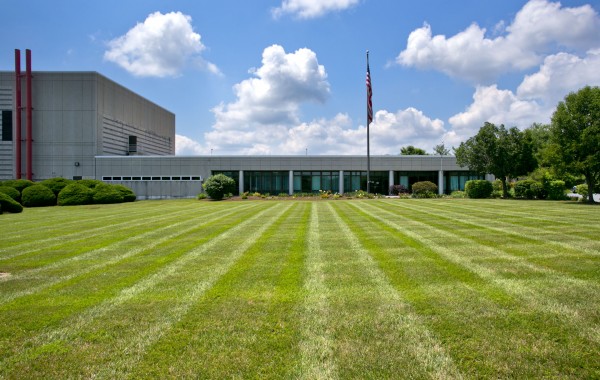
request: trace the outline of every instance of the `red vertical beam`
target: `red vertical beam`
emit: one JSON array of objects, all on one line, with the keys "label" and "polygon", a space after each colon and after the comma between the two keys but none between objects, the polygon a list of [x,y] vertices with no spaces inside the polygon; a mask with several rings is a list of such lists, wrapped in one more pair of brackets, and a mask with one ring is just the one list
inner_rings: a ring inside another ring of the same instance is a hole
[{"label": "red vertical beam", "polygon": [[20,59],[21,57],[19,49],[15,49],[15,115],[16,119],[15,136],[16,143],[15,146],[15,175],[16,179],[21,179],[22,157],[21,149],[22,147],[22,112],[21,114],[22,108],[21,77],[21,63]]},{"label": "red vertical beam", "polygon": [[26,162],[26,175],[28,180],[32,180],[32,140],[33,142],[32,133],[32,83],[31,60],[31,50],[26,48]]}]

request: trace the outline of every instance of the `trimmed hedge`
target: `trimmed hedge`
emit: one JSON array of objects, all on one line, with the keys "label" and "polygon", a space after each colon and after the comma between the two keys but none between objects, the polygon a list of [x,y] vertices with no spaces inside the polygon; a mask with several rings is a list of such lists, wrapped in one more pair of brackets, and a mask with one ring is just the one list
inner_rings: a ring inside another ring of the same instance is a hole
[{"label": "trimmed hedge", "polygon": [[0,207],[2,212],[19,213],[23,211],[23,206],[8,195],[4,193],[0,192]]},{"label": "trimmed hedge", "polygon": [[123,197],[123,201],[126,202],[134,202],[137,198],[135,193],[129,188],[123,185],[119,184],[118,184],[111,185],[120,192]]},{"label": "trimmed hedge", "polygon": [[61,177],[57,177],[55,178],[47,179],[40,182],[38,183],[45,186],[52,190],[56,197],[58,195],[62,189],[72,182],[72,180],[69,180]]},{"label": "trimmed hedge", "polygon": [[466,182],[465,187],[465,192],[468,198],[479,199],[489,198],[492,194],[494,190],[494,185],[490,182],[486,180],[471,180]]},{"label": "trimmed hedge", "polygon": [[19,191],[21,194],[24,188],[34,185],[34,182],[29,180],[23,179],[17,179],[13,180],[10,180],[4,181],[2,185],[12,187]]},{"label": "trimmed hedge", "polygon": [[212,176],[211,176],[204,182],[203,187],[205,191],[211,199],[216,200],[222,200],[225,195],[235,192],[235,181],[231,178],[223,174],[217,174]]},{"label": "trimmed hedge", "polygon": [[546,190],[548,199],[553,200],[565,200],[569,198],[565,194],[566,185],[564,181],[560,180],[552,180],[546,184]]},{"label": "trimmed hedge", "polygon": [[438,189],[437,185],[432,182],[428,181],[420,181],[422,182],[417,182],[412,185],[412,193],[415,198],[432,198],[437,197],[437,193]]},{"label": "trimmed hedge", "polygon": [[105,184],[102,181],[93,179],[84,179],[80,180],[76,180],[75,182],[87,187],[93,189],[97,186],[101,184]]},{"label": "trimmed hedge", "polygon": [[21,197],[21,202],[23,206],[28,207],[37,207],[52,206],[56,204],[56,197],[51,189],[43,185],[39,184],[35,184],[35,185],[27,187],[23,190]]},{"label": "trimmed hedge", "polygon": [[514,190],[516,198],[522,198],[529,199],[542,198],[541,193],[543,189],[542,184],[534,180],[523,180],[515,182]]},{"label": "trimmed hedge", "polygon": [[68,185],[60,191],[57,202],[59,206],[81,205],[90,204],[92,203],[94,194],[93,190],[88,187],[75,182]]},{"label": "trimmed hedge", "polygon": [[122,193],[113,185],[102,183],[95,186],[94,191],[93,198],[93,202],[99,204],[105,204],[122,203],[124,200]]},{"label": "trimmed hedge", "polygon": [[20,199],[21,195],[18,190],[12,187],[8,186],[1,185],[0,188],[0,192],[8,195],[13,199],[18,202],[20,202]]}]

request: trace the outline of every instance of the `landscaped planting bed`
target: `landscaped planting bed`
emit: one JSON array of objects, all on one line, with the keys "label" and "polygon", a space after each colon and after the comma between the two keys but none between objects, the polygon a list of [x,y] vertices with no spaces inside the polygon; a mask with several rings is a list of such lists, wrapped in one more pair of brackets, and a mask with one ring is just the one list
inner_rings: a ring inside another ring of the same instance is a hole
[{"label": "landscaped planting bed", "polygon": [[148,201],[120,204],[25,209],[21,214],[0,214],[0,378],[148,378],[374,378],[599,378],[600,370],[600,208],[571,202],[447,199],[346,200],[251,200],[217,202],[189,200]]}]

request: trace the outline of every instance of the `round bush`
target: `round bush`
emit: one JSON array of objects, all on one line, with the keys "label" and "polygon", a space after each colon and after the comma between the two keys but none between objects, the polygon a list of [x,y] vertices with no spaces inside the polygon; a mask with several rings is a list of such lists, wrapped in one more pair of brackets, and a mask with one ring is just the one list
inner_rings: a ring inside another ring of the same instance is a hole
[{"label": "round bush", "polygon": [[23,208],[21,204],[20,204],[8,195],[4,193],[0,192],[0,205],[2,212],[4,212],[19,213],[23,211]]},{"label": "round bush", "polygon": [[552,180],[547,184],[546,189],[548,195],[548,199],[553,200],[564,200],[568,198],[565,194],[565,188],[566,190],[565,182],[561,180]]},{"label": "round bush", "polygon": [[436,197],[438,189],[437,185],[432,182],[428,181],[424,181],[420,182],[415,182],[412,186],[413,197],[414,196],[418,198],[429,198]]},{"label": "round bush", "polygon": [[409,192],[406,186],[399,184],[397,185],[391,185],[389,188],[389,193],[390,195],[394,195],[405,194]]},{"label": "round bush", "polygon": [[18,190],[12,187],[2,185],[1,187],[0,185],[0,192],[5,194],[9,196],[13,199],[18,202],[20,202],[20,194]]},{"label": "round bush", "polygon": [[514,189],[516,198],[522,198],[529,199],[540,198],[540,194],[542,190],[542,184],[534,180],[528,180],[522,180],[515,183]]},{"label": "round bush", "polygon": [[126,202],[134,202],[137,198],[135,193],[129,188],[123,185],[119,184],[118,184],[111,185],[120,192],[123,197],[123,201]]},{"label": "round bush", "polygon": [[489,198],[494,190],[494,185],[490,182],[486,180],[471,180],[466,182],[465,187],[465,192],[468,197],[474,199],[480,199]]},{"label": "round bush", "polygon": [[45,186],[40,184],[35,184],[35,185],[27,187],[23,190],[21,197],[22,205],[26,207],[37,207],[52,206],[56,204],[56,197],[52,191],[52,190]]},{"label": "round bush", "polygon": [[203,187],[205,191],[211,199],[216,200],[221,200],[227,194],[235,192],[235,181],[229,177],[228,177],[223,174],[217,174],[210,177],[204,182]]},{"label": "round bush", "polygon": [[57,202],[59,206],[80,205],[91,204],[93,200],[93,190],[88,187],[75,182],[68,185],[60,191],[58,197]]},{"label": "round bush", "polygon": [[81,180],[77,180],[76,182],[80,184],[89,188],[93,189],[97,186],[101,184],[105,184],[102,181],[93,179],[83,179]]},{"label": "round bush", "polygon": [[124,198],[120,191],[113,185],[102,183],[97,185],[94,189],[93,202],[97,204],[105,204],[122,203],[124,200]]},{"label": "round bush", "polygon": [[17,179],[13,180],[8,180],[3,182],[3,186],[7,186],[12,187],[19,191],[19,193],[23,193],[21,192],[27,187],[34,185],[34,182],[24,179]]},{"label": "round bush", "polygon": [[64,178],[58,177],[57,178],[53,178],[44,180],[39,183],[40,184],[45,186],[52,190],[56,197],[60,192],[60,191],[70,183],[73,181]]}]

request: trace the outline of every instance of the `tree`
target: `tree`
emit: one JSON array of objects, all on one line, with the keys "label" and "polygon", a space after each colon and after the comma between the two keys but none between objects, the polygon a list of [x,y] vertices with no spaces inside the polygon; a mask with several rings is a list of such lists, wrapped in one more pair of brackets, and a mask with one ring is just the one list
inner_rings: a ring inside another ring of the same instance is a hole
[{"label": "tree", "polygon": [[594,203],[593,194],[600,180],[600,87],[594,87],[586,86],[577,92],[573,92],[567,95],[564,100],[559,103],[551,121],[551,136],[550,159],[554,167],[560,172],[568,172],[583,175],[588,185],[588,202]]},{"label": "tree", "polygon": [[461,144],[455,151],[457,162],[462,167],[467,166],[472,170],[482,174],[490,173],[502,181],[503,197],[508,198],[507,179],[526,174],[535,169],[537,165],[533,150],[533,143],[529,135],[520,131],[515,126],[506,131],[504,125],[497,126],[487,121],[476,135]]},{"label": "tree", "polygon": [[214,200],[221,200],[226,195],[235,191],[235,181],[229,177],[223,174],[217,174],[208,178],[203,185],[205,192]]},{"label": "tree", "polygon": [[420,148],[417,148],[411,145],[404,147],[401,148],[400,154],[403,155],[427,155],[426,151]]},{"label": "tree", "polygon": [[449,154],[450,153],[450,149],[446,148],[443,142],[440,144],[436,145],[433,149],[434,154],[437,155],[444,156]]}]

